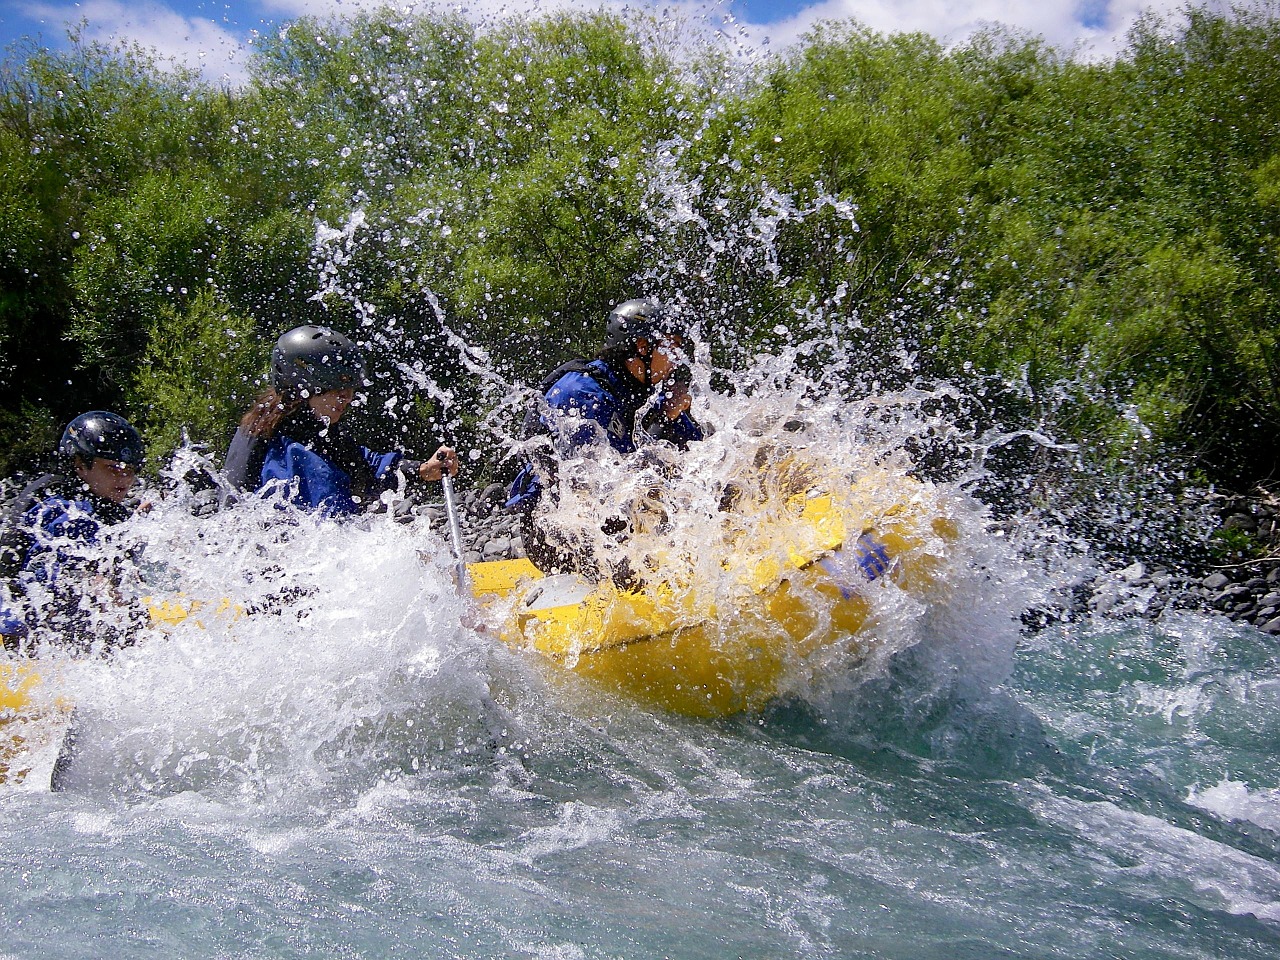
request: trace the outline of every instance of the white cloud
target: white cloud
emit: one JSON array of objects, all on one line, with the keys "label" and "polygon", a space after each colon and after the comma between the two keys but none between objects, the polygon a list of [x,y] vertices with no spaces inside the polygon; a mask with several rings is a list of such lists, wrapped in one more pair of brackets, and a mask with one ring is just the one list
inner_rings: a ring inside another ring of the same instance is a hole
[{"label": "white cloud", "polygon": [[[399,0],[394,7],[407,14],[453,9],[479,23],[516,14],[540,14],[560,10],[649,12],[673,34],[678,31],[692,44],[716,34],[745,53],[766,45],[776,52],[799,38],[821,21],[854,19],[879,32],[926,32],[946,43],[960,42],[985,26],[998,23],[1015,31],[1041,36],[1056,47],[1099,58],[1122,50],[1129,29],[1140,14],[1149,8],[1177,15],[1185,0],[884,0],[822,0],[785,21],[761,26],[729,15],[729,0],[482,0],[459,3],[438,3],[431,0]],[[255,26],[270,28],[268,24],[233,23],[226,27],[209,19],[185,16],[157,0],[129,3],[118,0],[84,0],[78,4],[43,2],[25,2],[21,11],[33,19],[70,26],[84,19],[89,39],[130,41],[198,70],[211,82],[243,82],[249,50],[248,32]],[[386,7],[386,0],[259,0],[240,5],[241,16],[248,7],[261,17],[284,22],[303,16],[342,17]]]},{"label": "white cloud", "polygon": [[22,10],[28,17],[71,28],[83,21],[85,39],[104,42],[128,41],[155,53],[159,59],[173,62],[198,70],[207,81],[240,84],[245,78],[246,45],[236,34],[208,19],[187,17],[162,4],[153,2],[125,3],[114,0],[84,0],[76,5],[40,3],[25,4]]},{"label": "white cloud", "polygon": [[[469,0],[465,3],[438,3],[431,0],[402,0],[395,7],[408,13],[452,8],[477,21],[514,14],[536,14],[567,9],[585,10],[648,11],[665,21],[687,20],[689,29],[749,38],[756,43],[767,42],[775,49],[795,41],[820,21],[854,19],[881,33],[926,32],[949,44],[961,41],[983,28],[998,23],[1017,32],[1041,36],[1059,49],[1076,50],[1087,56],[1105,56],[1123,49],[1129,29],[1143,12],[1151,10],[1177,16],[1185,6],[1185,0],[948,0],[820,0],[788,20],[761,26],[729,14],[731,0]],[[336,16],[385,6],[385,0],[261,0],[265,8],[285,18],[307,15]]]},{"label": "white cloud", "polygon": [[765,27],[750,27],[751,32],[768,36],[775,47],[791,43],[822,21],[857,20],[879,33],[925,32],[948,44],[960,42],[987,27],[999,24],[1017,33],[1040,36],[1056,47],[1090,57],[1108,56],[1124,49],[1128,32],[1140,15],[1147,9],[1174,15],[1184,7],[1183,0],[971,0],[961,3],[950,0],[826,0],[804,10],[791,19]]}]

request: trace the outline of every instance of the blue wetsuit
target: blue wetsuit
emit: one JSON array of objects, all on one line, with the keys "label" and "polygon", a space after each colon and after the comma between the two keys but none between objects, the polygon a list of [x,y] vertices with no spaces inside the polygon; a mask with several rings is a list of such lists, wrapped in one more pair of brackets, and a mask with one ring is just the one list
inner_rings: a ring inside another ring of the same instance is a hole
[{"label": "blue wetsuit", "polygon": [[[57,624],[63,639],[87,642],[84,632],[84,618],[74,586],[70,591],[59,590],[59,578],[64,570],[84,567],[86,562],[72,546],[97,544],[102,525],[115,525],[130,515],[130,508],[92,495],[69,478],[47,475],[29,486],[18,498],[4,547],[9,564],[19,564],[19,571],[12,581],[13,593],[23,596],[33,584],[42,584],[54,591],[54,603],[40,612],[40,620]],[[32,624],[36,611],[23,612],[0,601],[0,635],[22,636]],[[25,506],[40,497],[34,505]]]},{"label": "blue wetsuit", "polygon": [[[636,426],[642,410],[655,408],[655,392],[624,369],[620,370],[599,359],[587,363],[573,362],[552,373],[544,397],[547,409],[527,425],[527,433],[543,432],[551,434],[553,451],[543,451],[536,461],[525,466],[513,482],[506,507],[522,512],[521,535],[527,557],[543,571],[576,571],[594,580],[601,576],[597,558],[577,544],[568,542],[561,531],[544,524],[534,512],[546,486],[554,484],[558,458],[610,447],[621,455],[631,454],[647,440],[666,441],[681,447],[703,438],[703,431],[687,412],[670,421],[659,410],[646,414],[644,425]],[[628,525],[623,517],[603,517],[600,529],[608,536],[623,534]],[[622,564],[612,571],[613,580],[623,586],[634,585],[629,571]],[[637,428],[645,432],[637,438]]]}]

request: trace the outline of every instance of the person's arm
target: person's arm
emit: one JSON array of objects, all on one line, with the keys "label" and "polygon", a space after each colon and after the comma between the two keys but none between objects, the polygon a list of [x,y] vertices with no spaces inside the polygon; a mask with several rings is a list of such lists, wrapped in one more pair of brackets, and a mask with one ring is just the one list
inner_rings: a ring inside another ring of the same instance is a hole
[{"label": "person's arm", "polygon": [[385,485],[394,484],[396,472],[403,472],[403,467],[407,462],[401,453],[397,452],[381,453],[373,451],[366,447],[359,446],[359,452],[362,458],[372,471],[374,478]]},{"label": "person's arm", "polygon": [[407,458],[398,453],[378,454],[361,446],[362,455],[373,470],[376,478],[384,483],[393,483],[397,474],[427,482],[441,480],[446,472],[451,476],[457,476],[459,463],[456,451],[451,446],[441,445],[428,461],[418,461]]},{"label": "person's arm", "polygon": [[253,492],[259,487],[263,464],[266,458],[268,443],[267,439],[251,436],[242,427],[237,427],[225,455],[223,473],[232,486],[239,490]]}]

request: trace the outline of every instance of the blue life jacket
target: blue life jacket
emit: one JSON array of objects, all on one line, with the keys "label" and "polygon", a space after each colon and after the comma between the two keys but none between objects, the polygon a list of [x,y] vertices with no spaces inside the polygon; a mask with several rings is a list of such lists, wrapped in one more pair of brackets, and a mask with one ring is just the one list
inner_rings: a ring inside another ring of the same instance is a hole
[{"label": "blue life jacket", "polygon": [[[128,509],[86,494],[79,497],[58,491],[26,509],[14,522],[15,547],[21,554],[21,567],[14,584],[14,590],[21,594],[24,583],[39,582],[51,585],[56,582],[60,569],[71,557],[70,552],[62,549],[62,545],[96,543],[102,522],[115,523],[129,514]],[[0,633],[12,635],[26,630],[26,622],[21,614],[0,599]],[[64,478],[47,476],[40,481],[44,488],[68,483]],[[38,495],[38,490],[31,490],[31,495]]]},{"label": "blue life jacket", "polygon": [[24,619],[0,597],[0,635],[11,637],[20,636],[26,632],[27,625]]},{"label": "blue life jacket", "polygon": [[[551,434],[557,454],[566,458],[591,445],[605,442],[623,456],[632,453],[638,448],[634,432],[636,415],[653,395],[640,389],[639,381],[629,382],[602,360],[595,360],[563,373],[546,391],[544,397],[548,410],[538,418],[543,431]],[[536,464],[526,465],[513,481],[506,504],[508,508],[528,509],[541,497],[544,478]],[[700,426],[686,412],[665,425],[660,438],[680,445],[704,438]]]},{"label": "blue life jacket", "polygon": [[[260,476],[259,490],[275,484],[288,490],[288,498],[299,507],[316,510],[326,516],[342,517],[357,514],[368,506],[367,493],[358,500],[354,493],[351,473],[325,457],[309,446],[278,433],[268,445]],[[384,488],[392,486],[395,479],[395,467],[402,457],[399,452],[377,453],[362,446],[356,446],[360,456],[375,480]]]},{"label": "blue life jacket", "polygon": [[24,518],[28,528],[35,532],[35,542],[25,564],[27,570],[31,569],[36,558],[52,549],[54,541],[62,540],[74,543],[91,544],[97,541],[100,524],[93,501],[86,498],[66,498],[59,496],[52,496],[28,511]]}]

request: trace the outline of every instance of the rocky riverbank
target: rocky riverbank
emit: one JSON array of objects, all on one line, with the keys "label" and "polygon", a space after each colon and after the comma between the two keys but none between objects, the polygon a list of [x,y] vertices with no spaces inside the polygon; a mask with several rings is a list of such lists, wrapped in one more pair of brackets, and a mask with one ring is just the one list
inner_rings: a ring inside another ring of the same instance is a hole
[{"label": "rocky riverbank", "polygon": [[[519,517],[502,509],[506,494],[501,486],[494,484],[482,490],[458,490],[457,497],[464,559],[467,563],[519,558],[525,556],[519,530]],[[444,505],[440,503],[428,504],[425,511],[433,526],[447,535],[448,528]]]},{"label": "rocky riverbank", "polygon": [[[1078,589],[1063,616],[1091,613],[1113,616],[1155,617],[1167,609],[1201,609],[1218,611],[1234,621],[1248,624],[1280,637],[1280,495],[1261,488],[1248,495],[1205,494],[1206,502],[1218,521],[1218,538],[1243,550],[1238,560],[1189,566],[1182,557],[1161,561],[1134,562],[1120,566]],[[505,492],[495,484],[483,490],[459,491],[463,548],[467,562],[523,557],[518,518],[501,510]],[[447,529],[443,504],[431,504],[425,509],[438,529]]]},{"label": "rocky riverbank", "polygon": [[1212,502],[1219,520],[1219,534],[1227,544],[1238,543],[1253,555],[1248,558],[1214,565],[1190,587],[1190,596],[1197,598],[1205,605],[1223,613],[1235,621],[1249,623],[1272,635],[1280,635],[1280,494],[1259,487],[1250,496],[1216,495]]},{"label": "rocky riverbank", "polygon": [[1085,590],[1087,610],[1114,616],[1157,616],[1166,609],[1195,609],[1216,611],[1236,622],[1249,624],[1269,634],[1280,636],[1280,495],[1260,487],[1249,495],[1204,493],[1204,503],[1217,522],[1212,538],[1216,548],[1205,555],[1219,555],[1219,560],[1190,561],[1184,556],[1170,557],[1167,562],[1134,562],[1095,579]]}]

